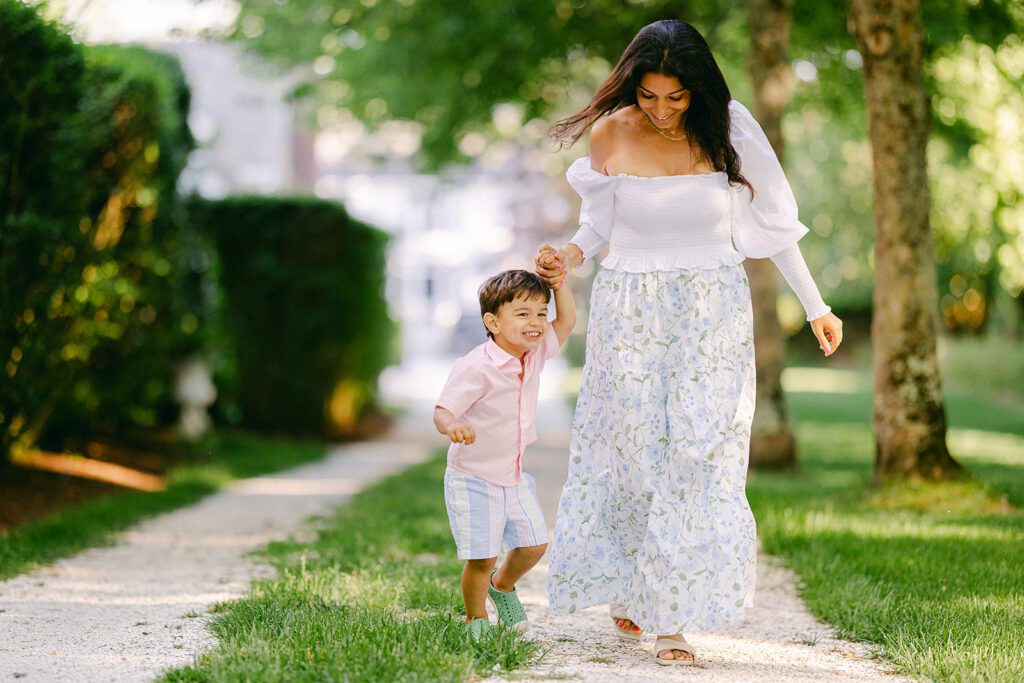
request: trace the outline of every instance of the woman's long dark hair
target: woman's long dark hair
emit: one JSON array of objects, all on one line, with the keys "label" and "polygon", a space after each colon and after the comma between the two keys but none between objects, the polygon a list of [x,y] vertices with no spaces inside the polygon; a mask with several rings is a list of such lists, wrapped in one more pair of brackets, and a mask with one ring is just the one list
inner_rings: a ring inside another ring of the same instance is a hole
[{"label": "woman's long dark hair", "polygon": [[691,94],[691,102],[685,117],[685,129],[690,139],[697,141],[702,152],[715,170],[727,172],[730,183],[752,187],[740,172],[740,163],[730,140],[730,91],[705,39],[691,24],[677,20],[663,20],[644,26],[629,44],[610,75],[599,88],[587,107],[576,114],[556,123],[551,130],[552,138],[564,145],[572,145],[600,118],[628,106],[637,104],[636,90],[643,76],[649,72],[676,77]]}]

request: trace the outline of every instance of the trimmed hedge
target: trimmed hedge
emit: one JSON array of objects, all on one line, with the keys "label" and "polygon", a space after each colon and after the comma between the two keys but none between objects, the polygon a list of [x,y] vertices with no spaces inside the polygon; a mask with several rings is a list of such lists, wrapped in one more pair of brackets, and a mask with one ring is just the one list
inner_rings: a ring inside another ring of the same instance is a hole
[{"label": "trimmed hedge", "polygon": [[76,219],[81,207],[80,162],[80,148],[67,123],[76,117],[84,91],[85,60],[81,50],[58,26],[39,17],[35,9],[15,0],[0,0],[0,182],[0,218],[28,213]]},{"label": "trimmed hedge", "polygon": [[188,233],[183,204],[176,192],[177,178],[193,145],[186,124],[189,93],[175,58],[137,48],[111,47],[83,48],[30,7],[12,0],[0,0],[0,374],[0,458],[13,447],[63,448],[69,438],[153,427],[171,421],[177,415],[172,399],[174,361],[200,347],[203,311],[198,293],[202,276],[190,266],[204,250],[201,241]]},{"label": "trimmed hedge", "polygon": [[199,226],[217,244],[228,324],[234,340],[237,365],[236,397],[242,411],[242,424],[256,430],[303,435],[347,436],[357,431],[366,412],[374,407],[376,379],[391,357],[390,345],[393,329],[384,298],[386,234],[352,219],[340,204],[313,198],[275,198],[242,196],[217,201],[195,200],[191,213]]},{"label": "trimmed hedge", "polygon": [[189,233],[185,206],[175,187],[194,143],[186,124],[190,94],[177,58],[136,47],[86,47],[86,94],[78,124],[78,135],[85,143],[86,206],[79,227],[89,235],[91,250],[81,272],[89,290],[89,308],[76,320],[88,341],[87,357],[71,391],[62,396],[49,422],[46,436],[54,445],[75,434],[111,433],[172,423],[179,412],[173,396],[176,362],[201,348],[200,326],[204,316],[199,295],[200,276],[189,265],[204,246]]}]

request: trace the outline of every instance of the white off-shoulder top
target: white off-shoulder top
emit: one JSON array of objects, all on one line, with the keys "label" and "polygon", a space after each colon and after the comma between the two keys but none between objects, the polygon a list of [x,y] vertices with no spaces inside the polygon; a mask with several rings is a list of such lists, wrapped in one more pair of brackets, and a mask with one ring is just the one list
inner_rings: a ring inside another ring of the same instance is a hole
[{"label": "white off-shoulder top", "polygon": [[761,127],[743,105],[734,100],[729,103],[731,141],[740,159],[741,171],[755,189],[753,200],[746,186],[730,186],[726,172],[648,177],[625,174],[609,176],[592,169],[589,157],[578,158],[567,171],[567,180],[582,198],[579,229],[570,241],[580,247],[585,258],[592,258],[608,246],[610,254],[600,263],[604,268],[629,272],[646,272],[692,268],[710,268],[741,263],[746,258],[771,258],[803,304],[809,321],[831,310],[822,300],[796,243],[809,231],[799,220],[795,198],[776,156]]}]

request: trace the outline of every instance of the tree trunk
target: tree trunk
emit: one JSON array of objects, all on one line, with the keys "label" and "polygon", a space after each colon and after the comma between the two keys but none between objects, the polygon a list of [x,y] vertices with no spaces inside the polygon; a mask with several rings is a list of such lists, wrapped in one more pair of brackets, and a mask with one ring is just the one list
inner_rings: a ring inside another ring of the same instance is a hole
[{"label": "tree trunk", "polygon": [[874,294],[872,331],[874,390],[873,419],[876,444],[875,481],[920,477],[932,479],[947,478],[961,469],[949,454],[946,442],[947,421],[942,400],[941,377],[936,355],[937,291],[932,239],[929,220],[930,202],[926,168],[926,149],[930,125],[930,107],[923,81],[923,37],[920,0],[853,0],[849,25],[864,60],[863,73],[873,157],[876,279]]},{"label": "tree trunk", "polygon": [[[776,312],[779,276],[776,267],[767,259],[749,259],[744,262],[750,283],[754,316],[754,331],[757,386],[755,416],[752,427],[750,450],[750,465],[755,468],[791,469],[796,466],[796,448],[781,383],[785,343]],[[748,65],[755,92],[754,112],[781,162],[785,153],[781,130],[781,119],[792,93],[792,77],[788,54],[792,0],[746,0],[753,52]]]}]

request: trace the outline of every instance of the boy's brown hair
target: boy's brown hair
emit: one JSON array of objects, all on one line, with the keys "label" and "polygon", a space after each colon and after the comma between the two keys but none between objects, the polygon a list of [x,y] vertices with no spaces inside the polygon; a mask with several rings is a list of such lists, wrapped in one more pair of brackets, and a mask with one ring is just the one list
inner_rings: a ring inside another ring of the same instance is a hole
[{"label": "boy's brown hair", "polygon": [[[497,314],[501,306],[512,301],[518,297],[529,299],[543,299],[546,303],[550,302],[551,294],[549,286],[538,274],[524,270],[507,270],[496,275],[485,281],[478,290],[478,294],[482,317],[487,313]],[[487,338],[493,338],[493,334],[487,329]]]}]

